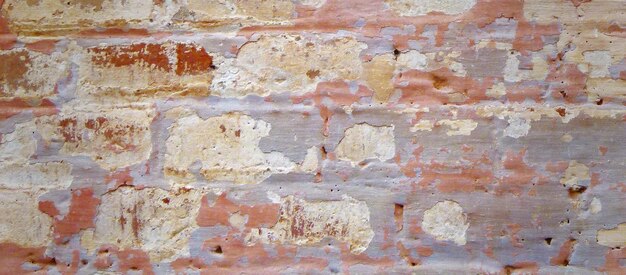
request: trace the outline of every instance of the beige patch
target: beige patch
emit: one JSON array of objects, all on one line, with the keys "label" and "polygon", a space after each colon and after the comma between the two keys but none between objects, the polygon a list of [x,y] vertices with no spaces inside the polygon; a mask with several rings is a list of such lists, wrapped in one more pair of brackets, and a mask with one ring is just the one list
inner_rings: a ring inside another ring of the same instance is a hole
[{"label": "beige patch", "polygon": [[431,208],[425,211],[422,222],[422,227],[425,232],[433,236],[438,240],[451,241],[458,245],[466,245],[466,232],[469,227],[467,216],[459,204],[453,201],[446,200],[442,202],[438,202]]},{"label": "beige patch", "polygon": [[432,121],[428,120],[420,120],[414,125],[410,128],[411,133],[412,132],[423,131],[432,131],[434,124]]},{"label": "beige patch", "polygon": [[191,233],[197,228],[196,219],[203,195],[200,191],[192,190],[186,190],[178,192],[171,192],[156,188],[147,188],[140,190],[136,190],[131,187],[122,187],[113,192],[103,195],[95,221],[95,228],[84,231],[81,237],[81,242],[92,254],[100,245],[111,244],[123,249],[133,248],[146,251],[150,257],[151,261],[159,262],[189,255],[188,244]]},{"label": "beige patch", "polygon": [[250,16],[262,21],[269,21],[286,20],[292,18],[295,12],[293,3],[289,0],[234,0],[235,5],[240,13],[245,16]]},{"label": "beige patch", "polygon": [[47,245],[51,240],[52,221],[51,217],[38,210],[38,193],[32,192],[9,190],[0,190],[0,220],[0,243],[9,242],[17,244],[26,247],[38,247]]},{"label": "beige patch", "polygon": [[316,147],[312,147],[308,149],[304,159],[300,167],[302,171],[311,173],[317,170],[319,165],[319,149]]},{"label": "beige patch", "polygon": [[431,12],[439,12],[447,14],[458,14],[469,10],[476,4],[476,0],[384,0],[394,11],[403,16],[414,16],[425,15]]},{"label": "beige patch", "polygon": [[262,228],[251,231],[246,238],[246,242],[251,245],[259,241],[266,243],[285,243],[297,245],[311,245],[321,242],[324,238],[331,237],[349,244],[351,253],[359,254],[366,250],[374,236],[370,223],[370,212],[366,203],[344,195],[340,201],[320,201],[310,202],[291,196],[286,197],[282,199],[278,223],[271,228]]},{"label": "beige patch", "polygon": [[579,163],[575,160],[571,160],[569,165],[565,172],[564,176],[561,178],[560,183],[568,187],[573,187],[582,185],[582,181],[586,181],[591,179],[589,169],[585,164]]},{"label": "beige patch", "polygon": [[463,135],[468,136],[466,135],[471,135],[472,131],[478,127],[478,123],[472,120],[453,120],[446,119],[440,120],[435,125],[445,125],[450,129],[445,133],[449,136]]},{"label": "beige patch", "polygon": [[211,88],[215,95],[226,97],[241,97],[251,94],[266,96],[272,93],[287,92],[297,94],[314,91],[318,83],[328,81],[341,79],[346,80],[356,80],[362,75],[362,67],[359,55],[366,45],[348,37],[326,40],[319,37],[307,38],[301,36],[282,35],[278,36],[262,36],[258,41],[245,44],[240,50],[236,59],[217,59],[217,68]]},{"label": "beige patch", "polygon": [[204,120],[194,114],[188,114],[178,119],[170,128],[170,135],[166,142],[165,171],[166,175],[183,179],[194,180],[189,167],[197,161],[202,164],[198,171],[209,181],[229,181],[242,184],[253,183],[259,183],[275,173],[287,173],[295,169],[296,165],[279,152],[263,153],[259,147],[259,143],[262,138],[268,136],[271,128],[270,124],[260,120],[255,120],[249,116],[238,113],[230,113],[215,117]]},{"label": "beige patch", "polygon": [[218,26],[230,24],[239,24],[244,26],[256,24],[287,24],[289,19],[295,17],[295,6],[292,1],[288,0],[188,0],[186,5],[182,6],[173,18],[180,24],[190,24],[199,27],[205,27]]},{"label": "beige patch", "polygon": [[349,161],[354,165],[368,159],[377,159],[381,161],[385,161],[394,157],[395,153],[395,147],[394,126],[374,126],[364,123],[354,125],[346,130],[343,137],[335,150],[338,158],[342,160]]},{"label": "beige patch", "polygon": [[573,136],[572,136],[569,134],[565,134],[561,137],[561,141],[567,143],[571,142],[573,140]]},{"label": "beige patch", "polygon": [[597,242],[602,245],[614,248],[621,247],[626,247],[626,223],[623,223],[612,229],[602,229],[598,230],[597,235]]},{"label": "beige patch", "polygon": [[375,56],[370,62],[366,62],[363,66],[364,78],[367,84],[374,92],[374,99],[379,102],[387,102],[393,93],[394,89],[393,80],[395,68],[395,63],[394,56],[390,54]]},{"label": "beige patch", "polygon": [[154,7],[154,1],[147,2],[142,0],[73,0],[69,1],[51,0],[41,0],[37,3],[20,0],[6,0],[2,8],[2,12],[9,20],[9,24],[12,30],[20,32],[55,31],[63,32],[72,30],[76,28],[96,26],[122,26],[128,23],[136,23],[149,20]]},{"label": "beige patch", "polygon": [[617,79],[617,80],[601,78],[597,78],[593,79],[588,79],[586,83],[586,87],[588,91],[589,99],[591,102],[595,102],[599,99],[604,97],[615,98],[621,100],[626,100],[626,89],[623,88],[626,87],[626,80]]}]

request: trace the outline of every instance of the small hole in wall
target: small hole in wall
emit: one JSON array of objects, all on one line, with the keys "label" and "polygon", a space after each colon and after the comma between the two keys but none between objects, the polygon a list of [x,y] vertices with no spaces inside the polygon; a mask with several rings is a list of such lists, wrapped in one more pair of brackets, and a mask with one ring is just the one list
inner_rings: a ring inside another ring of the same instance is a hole
[{"label": "small hole in wall", "polygon": [[394,49],[394,52],[393,52],[396,59],[397,59],[397,58],[400,54],[401,53],[398,49]]},{"label": "small hole in wall", "polygon": [[575,199],[579,196],[586,191],[587,187],[583,186],[576,186],[568,189],[568,194],[570,198]]},{"label": "small hole in wall", "polygon": [[598,98],[600,99],[596,100],[596,104],[598,105],[602,105],[603,103],[603,98]]},{"label": "small hole in wall", "polygon": [[212,252],[217,254],[221,254],[223,253],[222,248],[219,244],[218,246],[217,246],[211,250]]},{"label": "small hole in wall", "polygon": [[551,245],[552,239],[553,238],[545,238],[544,240],[547,245]]},{"label": "small hole in wall", "polygon": [[411,267],[412,266],[416,266],[418,264],[414,262],[410,262]]}]

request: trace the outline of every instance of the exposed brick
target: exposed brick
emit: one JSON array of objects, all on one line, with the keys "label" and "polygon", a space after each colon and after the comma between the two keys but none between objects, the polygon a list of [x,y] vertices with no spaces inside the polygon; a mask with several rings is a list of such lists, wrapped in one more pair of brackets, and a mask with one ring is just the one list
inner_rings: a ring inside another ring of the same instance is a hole
[{"label": "exposed brick", "polygon": [[317,243],[329,236],[349,244],[350,251],[357,254],[361,253],[367,249],[373,235],[369,219],[369,210],[366,204],[353,198],[346,196],[338,201],[308,202],[298,198],[290,197],[284,198],[281,202],[280,216],[277,224],[268,229],[253,230],[246,238],[251,242],[261,241],[266,242],[292,243],[299,245],[309,245]]},{"label": "exposed brick", "polygon": [[181,96],[206,96],[210,94],[209,87],[212,78],[213,58],[204,48],[192,43],[174,43],[158,44],[139,43],[130,45],[93,47],[86,50],[84,60],[81,64],[80,72],[81,76],[79,94],[92,100],[117,100],[121,99],[134,100],[140,98],[174,97]]}]

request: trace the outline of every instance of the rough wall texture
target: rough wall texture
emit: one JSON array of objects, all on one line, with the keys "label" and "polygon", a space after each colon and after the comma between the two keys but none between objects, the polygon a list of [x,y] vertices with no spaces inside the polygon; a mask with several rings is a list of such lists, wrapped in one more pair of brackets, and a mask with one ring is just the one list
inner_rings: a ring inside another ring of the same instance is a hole
[{"label": "rough wall texture", "polygon": [[620,0],[64,0],[0,0],[0,273],[113,274],[350,273],[354,274],[426,272],[556,274],[626,273],[626,1]]}]

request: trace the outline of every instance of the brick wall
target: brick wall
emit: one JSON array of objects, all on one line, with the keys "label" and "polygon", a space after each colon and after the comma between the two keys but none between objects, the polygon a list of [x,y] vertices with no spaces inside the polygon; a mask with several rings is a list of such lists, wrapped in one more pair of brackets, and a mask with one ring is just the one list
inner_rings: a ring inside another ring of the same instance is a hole
[{"label": "brick wall", "polygon": [[626,243],[626,2],[620,0],[51,0],[0,0],[0,265],[2,274],[45,273],[53,274],[134,273],[153,274],[396,273],[427,272],[554,274],[626,273]]}]

